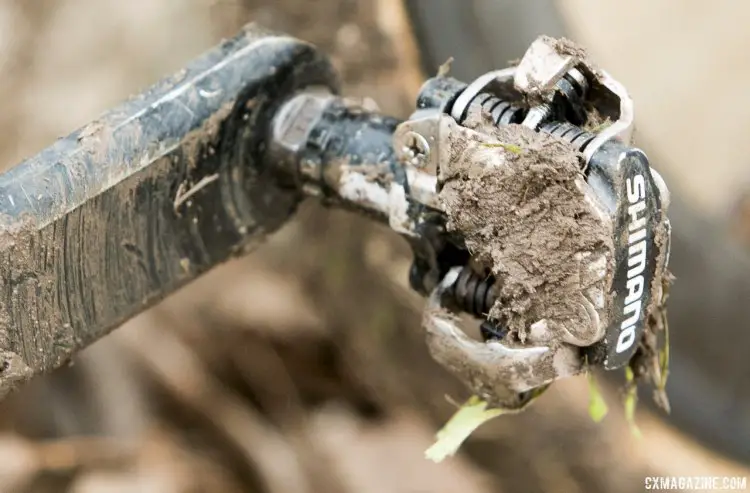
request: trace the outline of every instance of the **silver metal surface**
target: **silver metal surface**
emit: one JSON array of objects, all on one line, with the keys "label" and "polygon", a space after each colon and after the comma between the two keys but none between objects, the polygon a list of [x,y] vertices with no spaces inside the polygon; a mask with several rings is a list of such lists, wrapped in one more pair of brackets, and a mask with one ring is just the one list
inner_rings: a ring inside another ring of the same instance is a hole
[{"label": "silver metal surface", "polygon": [[311,131],[319,120],[329,104],[335,100],[335,96],[323,88],[314,88],[296,96],[282,106],[274,117],[272,124],[272,131],[268,151],[271,157],[281,167],[286,169],[290,176],[294,176],[303,181],[319,181],[321,177],[320,163],[303,160],[297,168],[296,160],[292,158],[298,155],[299,151],[306,145]]},{"label": "silver metal surface", "polygon": [[434,110],[422,110],[414,113],[410,119],[405,121],[398,126],[394,134],[393,143],[397,158],[405,166],[407,179],[409,185],[411,198],[431,208],[438,208],[437,190],[436,190],[441,140],[439,133],[441,119],[451,117]]},{"label": "silver metal surface", "polygon": [[532,129],[537,130],[546,119],[550,116],[552,109],[550,105],[546,104],[542,104],[531,108],[522,122],[523,125]]},{"label": "silver metal surface", "polygon": [[404,137],[405,142],[402,150],[406,155],[411,156],[407,163],[418,168],[421,168],[425,166],[430,150],[429,144],[426,138],[422,135],[413,131],[409,131]]},{"label": "silver metal surface", "polygon": [[458,318],[447,312],[441,302],[443,296],[457,281],[461,268],[454,268],[449,271],[430,296],[423,319],[428,349],[435,360],[464,382],[476,395],[502,406],[515,407],[523,403],[523,393],[537,389],[558,379],[579,374],[585,367],[575,347],[563,343],[532,347],[513,347],[502,341],[481,342],[470,338],[458,325]]},{"label": "silver metal surface", "polygon": [[606,71],[600,70],[599,82],[607,89],[619,99],[619,114],[617,120],[607,127],[600,131],[586,148],[584,154],[587,164],[595,152],[606,142],[613,139],[617,139],[625,144],[631,143],[634,126],[634,106],[633,102],[624,86],[613,78]]},{"label": "silver metal surface", "polygon": [[541,36],[536,39],[529,47],[522,58],[514,74],[514,87],[521,93],[538,96],[550,102],[557,82],[571,69],[582,60],[567,54],[561,54],[552,43],[556,41],[552,38]]},{"label": "silver metal surface", "polygon": [[[396,128],[393,138],[393,144],[397,159],[402,163],[416,167],[425,172],[433,174],[437,173],[437,151],[441,143],[438,133],[440,118],[446,117],[441,112],[434,110],[424,110],[416,112],[407,120],[403,122]],[[415,155],[415,151],[421,155],[418,159]]]}]

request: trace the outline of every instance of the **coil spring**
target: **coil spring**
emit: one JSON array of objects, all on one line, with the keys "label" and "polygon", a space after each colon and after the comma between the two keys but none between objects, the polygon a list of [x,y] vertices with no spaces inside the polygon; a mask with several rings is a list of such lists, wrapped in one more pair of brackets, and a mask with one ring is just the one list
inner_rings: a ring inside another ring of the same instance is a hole
[{"label": "coil spring", "polygon": [[523,119],[525,111],[524,109],[493,95],[489,93],[478,93],[467,107],[468,109],[459,123],[464,123],[473,111],[483,111],[490,115],[495,125],[506,125],[512,123],[520,123]]},{"label": "coil spring", "polygon": [[579,151],[583,151],[590,142],[595,138],[594,134],[586,131],[577,126],[567,122],[550,122],[542,124],[540,130],[544,132],[560,138],[570,143]]},{"label": "coil spring", "polygon": [[494,288],[495,280],[493,276],[484,276],[477,273],[469,266],[464,266],[453,286],[452,293],[452,299],[457,306],[463,311],[478,317],[485,317],[497,298],[496,288]]},{"label": "coil spring", "polygon": [[[526,113],[525,109],[487,93],[480,93],[472,100],[466,113],[460,123],[464,123],[473,111],[486,111],[491,117],[494,124],[498,126],[522,122]],[[581,153],[596,135],[568,122],[558,122],[543,123],[539,130],[555,136],[572,144]]]},{"label": "coil spring", "polygon": [[485,341],[503,339],[507,334],[509,330],[496,320],[486,318],[498,296],[494,277],[480,275],[471,268],[465,265],[454,284],[451,294],[453,303],[462,311],[483,319],[480,328],[481,335]]}]

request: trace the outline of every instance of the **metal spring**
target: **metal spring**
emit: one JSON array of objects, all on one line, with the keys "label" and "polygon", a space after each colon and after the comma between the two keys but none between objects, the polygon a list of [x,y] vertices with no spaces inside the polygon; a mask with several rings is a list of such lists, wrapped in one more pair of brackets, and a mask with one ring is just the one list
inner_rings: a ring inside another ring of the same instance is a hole
[{"label": "metal spring", "polygon": [[560,138],[570,143],[579,151],[583,151],[590,142],[595,138],[594,134],[586,131],[577,126],[567,122],[550,122],[542,124],[540,130],[544,132]]},{"label": "metal spring", "polygon": [[483,319],[479,330],[484,341],[501,340],[508,334],[508,329],[497,320],[486,318],[498,296],[494,277],[481,275],[475,272],[471,267],[465,266],[460,273],[454,285],[451,293],[453,302],[457,308],[478,318]]},{"label": "metal spring", "polygon": [[486,317],[492,306],[497,298],[497,293],[495,287],[495,279],[491,276],[486,276],[476,273],[470,266],[465,266],[460,273],[454,285],[451,293],[453,301],[463,311],[480,318]]},{"label": "metal spring", "polygon": [[[589,88],[589,84],[588,80],[585,76],[579,69],[575,68],[571,68],[563,77],[564,81],[571,85],[581,98],[585,98],[588,92]],[[563,88],[559,83],[557,86]]]},{"label": "metal spring", "polygon": [[468,109],[459,124],[465,122],[472,111],[484,111],[491,116],[493,122],[498,126],[513,123],[520,123],[523,119],[525,111],[524,109],[493,95],[489,93],[480,93],[468,104]]},{"label": "metal spring", "polygon": [[[498,126],[522,122],[527,110],[488,93],[479,93],[471,102],[463,118],[460,123],[464,123],[473,111],[484,111],[491,116],[493,123]],[[568,122],[548,122],[542,124],[539,130],[561,138],[572,144],[579,151],[583,151],[590,142],[595,138],[595,134],[586,131]],[[585,93],[586,87],[577,86],[575,91]]]},{"label": "metal spring", "polygon": [[573,106],[583,107],[583,101],[586,97],[589,90],[589,83],[585,76],[576,68],[571,68],[556,84],[557,87]]}]

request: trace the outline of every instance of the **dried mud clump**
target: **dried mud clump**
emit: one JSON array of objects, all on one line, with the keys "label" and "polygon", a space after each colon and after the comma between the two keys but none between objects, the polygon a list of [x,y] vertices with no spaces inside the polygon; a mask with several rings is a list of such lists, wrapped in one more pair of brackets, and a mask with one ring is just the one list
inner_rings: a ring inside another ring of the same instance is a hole
[{"label": "dried mud clump", "polygon": [[582,296],[592,299],[598,295],[599,306],[605,305],[606,290],[590,291],[608,285],[613,256],[612,225],[609,216],[601,213],[581,171],[581,156],[567,143],[555,137],[518,125],[497,127],[482,116],[473,118],[465,124],[469,131],[457,127],[450,133],[448,165],[440,171],[440,201],[448,217],[448,230],[460,233],[473,257],[493,272],[500,283],[499,297],[488,316],[504,323],[521,342],[526,341],[533,323],[544,320],[546,337],[579,326],[590,326],[590,313],[582,308]]}]

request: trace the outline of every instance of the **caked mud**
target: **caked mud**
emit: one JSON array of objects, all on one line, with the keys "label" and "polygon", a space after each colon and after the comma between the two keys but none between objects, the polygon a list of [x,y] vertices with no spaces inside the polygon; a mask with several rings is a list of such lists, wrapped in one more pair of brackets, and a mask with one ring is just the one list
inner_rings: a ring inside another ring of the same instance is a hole
[{"label": "caked mud", "polygon": [[498,279],[498,298],[488,316],[510,329],[509,342],[566,342],[577,344],[598,336],[606,326],[606,306],[613,260],[613,227],[610,217],[603,213],[582,172],[582,157],[568,143],[557,138],[519,125],[498,127],[478,116],[463,125],[477,132],[466,132],[458,127],[447,136],[450,158],[440,172],[440,201],[448,217],[448,229],[461,235],[473,257]]}]

